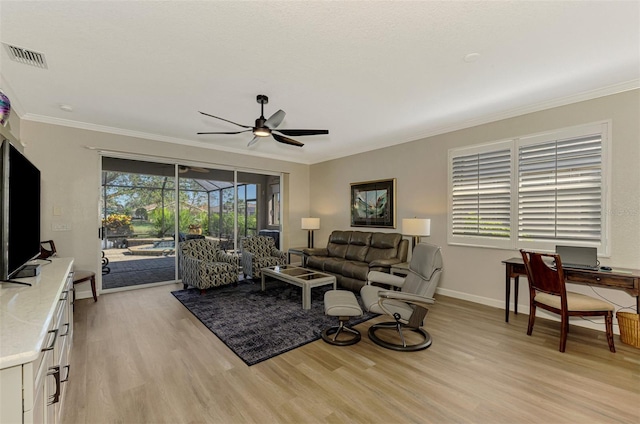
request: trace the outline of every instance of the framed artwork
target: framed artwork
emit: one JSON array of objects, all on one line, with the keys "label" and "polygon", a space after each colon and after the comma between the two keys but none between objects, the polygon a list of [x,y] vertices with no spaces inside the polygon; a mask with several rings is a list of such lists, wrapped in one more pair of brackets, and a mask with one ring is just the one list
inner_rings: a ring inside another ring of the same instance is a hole
[{"label": "framed artwork", "polygon": [[396,207],[395,203],[396,179],[351,183],[351,226],[360,227],[373,227],[396,228]]}]

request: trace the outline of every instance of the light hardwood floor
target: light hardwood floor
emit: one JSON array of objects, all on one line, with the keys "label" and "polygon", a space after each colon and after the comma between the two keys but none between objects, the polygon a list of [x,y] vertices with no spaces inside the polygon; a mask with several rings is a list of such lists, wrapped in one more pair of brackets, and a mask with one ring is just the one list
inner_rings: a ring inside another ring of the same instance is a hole
[{"label": "light hardwood floor", "polygon": [[426,327],[435,340],[428,350],[410,353],[394,352],[372,344],[366,335],[367,328],[380,317],[357,326],[363,335],[361,343],[347,347],[336,347],[319,340],[249,368],[169,293],[182,285],[173,285],[102,295],[97,303],[90,299],[77,301],[75,308],[75,335],[63,423],[400,423],[640,423],[640,350],[621,343],[615,336],[617,354],[609,352],[604,333],[571,326],[566,353],[558,352],[559,323],[538,319],[532,336],[526,336],[526,315],[513,316],[507,325],[502,310],[441,296],[428,314]]}]

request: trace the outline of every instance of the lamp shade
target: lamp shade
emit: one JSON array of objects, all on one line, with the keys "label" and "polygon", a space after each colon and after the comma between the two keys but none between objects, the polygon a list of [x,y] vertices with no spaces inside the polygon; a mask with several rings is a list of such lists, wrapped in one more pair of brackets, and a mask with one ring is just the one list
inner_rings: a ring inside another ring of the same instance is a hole
[{"label": "lamp shade", "polygon": [[306,230],[316,230],[320,229],[320,219],[318,218],[302,218],[301,223],[301,229]]},{"label": "lamp shade", "polygon": [[413,236],[430,236],[430,219],[409,218],[411,219],[402,219],[402,234]]}]

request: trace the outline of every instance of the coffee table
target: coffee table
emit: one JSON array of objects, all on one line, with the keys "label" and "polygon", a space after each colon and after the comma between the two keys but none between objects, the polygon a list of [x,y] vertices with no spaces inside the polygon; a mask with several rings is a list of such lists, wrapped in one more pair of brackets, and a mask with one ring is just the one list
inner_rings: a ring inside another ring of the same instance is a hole
[{"label": "coffee table", "polygon": [[332,284],[335,291],[336,287],[336,277],[330,275],[296,266],[288,265],[276,266],[261,268],[261,290],[265,292],[265,276],[297,286],[302,288],[302,308],[306,310],[311,309],[311,288]]}]

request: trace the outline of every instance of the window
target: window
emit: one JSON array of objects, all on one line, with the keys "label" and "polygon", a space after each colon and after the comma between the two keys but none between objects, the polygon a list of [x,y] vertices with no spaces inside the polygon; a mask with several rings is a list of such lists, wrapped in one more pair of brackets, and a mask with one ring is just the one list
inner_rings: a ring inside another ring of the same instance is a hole
[{"label": "window", "polygon": [[606,217],[603,212],[606,208],[606,152],[609,124],[603,123],[572,128],[484,145],[449,150],[449,243],[504,248],[536,248],[542,250],[554,250],[556,244],[572,244],[598,247],[601,254],[607,254]]},{"label": "window", "polygon": [[280,223],[280,199],[279,184],[271,184],[270,187],[270,197],[268,203],[269,212],[268,221],[268,226],[278,226]]},{"label": "window", "polygon": [[510,217],[511,201],[511,149],[502,142],[499,146],[493,145],[489,148],[470,149],[468,153],[452,158],[452,172],[451,183],[452,209],[450,214],[452,222],[452,234],[458,236],[491,238],[508,240],[510,236],[511,221]]}]

